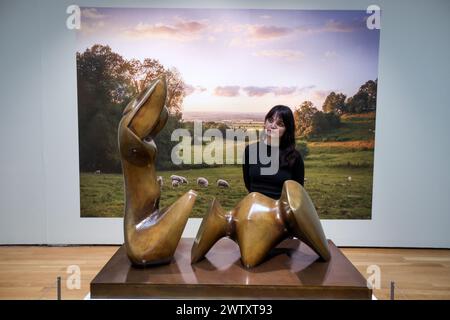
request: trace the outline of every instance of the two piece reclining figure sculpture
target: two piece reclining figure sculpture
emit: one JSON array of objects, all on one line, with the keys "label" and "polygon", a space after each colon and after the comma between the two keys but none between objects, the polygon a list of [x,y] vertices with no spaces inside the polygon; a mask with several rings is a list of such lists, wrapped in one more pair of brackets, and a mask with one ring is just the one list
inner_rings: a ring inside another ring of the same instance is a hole
[{"label": "two piece reclining figure sculpture", "polygon": [[[157,149],[154,139],[163,128],[168,118],[168,111],[165,105],[167,91],[165,78],[160,78],[153,82],[127,105],[123,113],[118,132],[119,147],[124,177],[125,191],[124,234],[127,254],[133,265],[140,266],[167,263],[172,259],[198,194],[193,190],[188,191],[172,204],[162,209],[158,208],[161,194],[160,187],[157,181],[155,164]],[[231,211],[225,211],[217,200],[213,199],[207,214],[202,222],[191,251],[191,262],[195,263],[202,260],[215,243],[224,237],[229,237],[239,245],[243,265],[248,268],[253,267],[263,262],[269,251],[286,238],[295,237],[302,241],[315,251],[322,260],[326,261],[330,260],[330,251],[316,210],[308,194],[300,184],[292,180],[288,180],[284,183],[280,199],[275,200],[255,191],[247,195]]]}]

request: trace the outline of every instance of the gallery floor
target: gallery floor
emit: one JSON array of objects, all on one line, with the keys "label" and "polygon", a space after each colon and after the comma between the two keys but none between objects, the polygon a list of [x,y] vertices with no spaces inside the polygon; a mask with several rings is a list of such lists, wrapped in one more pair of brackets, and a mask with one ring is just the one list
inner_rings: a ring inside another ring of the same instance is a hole
[{"label": "gallery floor", "polygon": [[[47,247],[43,246],[0,246],[0,299],[57,299],[56,281],[57,277],[61,277],[61,299],[83,299],[89,292],[89,283],[119,247],[115,246]],[[391,280],[395,282],[395,299],[450,299],[450,250],[430,249],[392,249],[370,248],[341,248],[344,253],[366,278],[372,277],[379,266],[380,276],[380,289],[374,289],[374,294],[377,299],[390,299]],[[70,285],[76,286],[76,270],[80,270],[80,288],[68,288],[67,279]]]}]

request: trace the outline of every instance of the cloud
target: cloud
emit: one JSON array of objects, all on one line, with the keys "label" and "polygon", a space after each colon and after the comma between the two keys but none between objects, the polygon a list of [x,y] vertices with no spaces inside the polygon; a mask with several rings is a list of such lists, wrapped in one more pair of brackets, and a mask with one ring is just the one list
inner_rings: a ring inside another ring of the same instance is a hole
[{"label": "cloud", "polygon": [[273,26],[255,25],[252,25],[248,26],[248,31],[250,38],[258,40],[262,40],[271,39],[282,37],[291,34],[293,31],[293,29],[281,27]]},{"label": "cloud", "polygon": [[[240,35],[235,37],[229,42],[229,46],[249,47],[253,47],[259,42],[264,41],[277,40],[295,34],[312,34],[328,32],[336,33],[339,32],[352,32],[360,29],[365,28],[365,24],[359,19],[355,19],[349,22],[347,21],[339,21],[332,19],[330,19],[320,25],[306,25],[293,28],[262,24],[235,24],[230,26],[228,30]],[[271,17],[267,16],[260,16],[260,18],[265,17]]]},{"label": "cloud", "polygon": [[175,25],[176,29],[189,33],[195,33],[207,27],[206,26],[206,25],[200,22],[196,21],[181,21]]},{"label": "cloud", "polygon": [[93,19],[101,19],[105,17],[105,15],[99,13],[96,8],[86,8],[81,10],[81,16],[82,18]]},{"label": "cloud", "polygon": [[172,25],[170,24],[157,23],[155,24],[148,24],[140,22],[133,28],[124,32],[125,35],[132,38],[154,38],[170,40],[181,41],[190,41],[199,39],[201,36],[201,31],[207,28],[207,24],[203,22],[199,21],[185,21],[178,18],[178,22]]},{"label": "cloud", "polygon": [[246,40],[245,38],[240,37],[236,37],[230,40],[229,45],[231,47],[253,47],[254,45],[254,43]]},{"label": "cloud", "polygon": [[350,22],[337,21],[333,19],[331,19],[327,21],[326,20],[325,24],[317,26],[301,26],[296,28],[297,32],[310,34],[328,32],[336,33],[345,32],[353,32],[366,26],[362,22],[358,20],[354,20]]},{"label": "cloud", "polygon": [[271,19],[271,16],[269,15],[263,15],[259,16],[261,19]]},{"label": "cloud", "polygon": [[313,85],[307,85],[309,86],[305,86],[298,88],[297,89],[296,93],[299,94],[303,94],[315,88],[317,86]]},{"label": "cloud", "polygon": [[82,22],[80,26],[80,31],[85,34],[94,34],[106,26],[105,22],[103,21],[93,21],[91,22]]},{"label": "cloud", "polygon": [[242,87],[243,91],[250,97],[260,97],[268,94],[272,94],[276,96],[280,96],[297,95],[301,94],[315,87],[313,84],[309,86],[302,87],[292,86],[287,87],[285,86],[280,87],[276,86],[266,86],[264,87],[252,86]]},{"label": "cloud", "polygon": [[263,50],[253,53],[254,56],[262,57],[275,58],[280,58],[285,59],[290,61],[294,60],[298,60],[304,57],[304,53],[300,51],[296,50],[290,50],[287,49],[283,50]]},{"label": "cloud", "polygon": [[199,86],[195,86],[195,87],[191,85],[187,84],[185,84],[184,89],[186,96],[190,95],[197,92],[200,93],[201,93],[207,90],[206,88]]},{"label": "cloud", "polygon": [[238,96],[239,94],[240,87],[238,86],[220,86],[215,88],[214,93],[216,96],[233,97]]},{"label": "cloud", "polygon": [[106,15],[99,13],[96,8],[84,8],[82,9],[81,10],[81,19],[82,19],[80,27],[80,32],[84,33],[85,34],[92,34],[105,27],[106,25],[105,21],[103,20],[106,16]]},{"label": "cloud", "polygon": [[297,90],[298,89],[294,86],[292,87],[276,87],[273,92],[275,95],[276,96],[290,95],[294,94]]},{"label": "cloud", "polygon": [[251,97],[258,96],[263,96],[267,94],[272,92],[274,87],[263,87],[247,86],[249,87],[244,87],[243,89],[246,94]]},{"label": "cloud", "polygon": [[249,24],[237,24],[230,26],[229,30],[235,33],[240,35],[235,37],[229,42],[229,46],[252,47],[259,42],[264,41],[276,40],[280,38],[285,37],[293,33],[295,29],[276,26],[261,25]]},{"label": "cloud", "polygon": [[336,52],[334,51],[326,51],[324,54],[325,58],[334,58],[338,56]]},{"label": "cloud", "polygon": [[328,32],[351,32],[355,30],[355,26],[350,24],[346,24],[340,21],[330,20],[329,19],[326,23],[324,28],[323,31]]}]

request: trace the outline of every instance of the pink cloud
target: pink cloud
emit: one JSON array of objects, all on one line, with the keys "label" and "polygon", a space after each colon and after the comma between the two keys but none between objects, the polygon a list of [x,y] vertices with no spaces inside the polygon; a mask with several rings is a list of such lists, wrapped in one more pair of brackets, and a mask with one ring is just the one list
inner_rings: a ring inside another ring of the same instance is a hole
[{"label": "pink cloud", "polygon": [[260,87],[251,86],[247,87],[244,87],[243,89],[246,94],[251,97],[256,96],[263,96],[273,91],[274,87]]},{"label": "pink cloud", "polygon": [[243,87],[243,90],[248,96],[253,97],[260,97],[268,94],[272,94],[276,96],[280,96],[295,95],[300,94],[313,88],[314,86],[301,87],[301,88],[295,86],[283,87],[271,86],[261,87],[253,86]]},{"label": "pink cloud", "polygon": [[302,94],[311,90],[312,89],[313,89],[317,86],[313,85],[308,85],[310,86],[304,86],[296,89],[297,93],[298,94]]},{"label": "pink cloud", "polygon": [[330,20],[325,24],[324,31],[329,32],[350,32],[354,31],[354,26],[342,23],[343,22],[332,20]]},{"label": "pink cloud", "polygon": [[252,25],[248,27],[249,35],[249,36],[254,39],[261,40],[277,38],[285,36],[290,34],[293,30],[288,28],[273,26],[256,25]]},{"label": "pink cloud", "polygon": [[291,87],[279,87],[275,88],[273,92],[276,95],[274,96],[290,95],[294,94],[296,92],[297,88],[298,87],[293,86]]},{"label": "pink cloud", "polygon": [[195,33],[202,30],[202,29],[206,28],[206,25],[197,21],[184,21],[176,24],[176,29],[181,30],[185,32],[191,33]]},{"label": "pink cloud", "polygon": [[184,86],[184,91],[186,96],[187,96],[195,92],[195,88],[193,86],[186,84]]},{"label": "pink cloud", "polygon": [[201,31],[207,28],[207,24],[197,21],[180,21],[173,25],[167,24],[158,23],[154,24],[147,24],[141,22],[131,29],[124,32],[126,36],[134,38],[155,38],[172,40],[181,41],[190,41],[199,39],[201,35]]},{"label": "pink cloud", "polygon": [[206,88],[199,86],[195,86],[195,87],[191,85],[187,84],[186,83],[184,87],[185,95],[187,96],[197,92],[201,93],[207,90],[206,89]]},{"label": "pink cloud", "polygon": [[231,97],[238,96],[239,94],[240,87],[238,86],[220,86],[215,88],[214,93],[217,96]]},{"label": "pink cloud", "polygon": [[339,21],[337,21],[332,19],[327,21],[324,25],[318,26],[301,26],[296,28],[296,30],[302,33],[312,33],[333,32],[337,33],[342,32],[352,32],[359,28],[360,28],[361,23],[359,22],[355,22],[350,24]]}]

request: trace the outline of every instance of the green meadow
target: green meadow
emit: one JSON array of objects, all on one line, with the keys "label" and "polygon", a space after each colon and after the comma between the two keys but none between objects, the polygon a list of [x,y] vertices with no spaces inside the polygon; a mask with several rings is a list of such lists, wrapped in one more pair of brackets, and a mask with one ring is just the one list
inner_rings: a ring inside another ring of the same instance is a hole
[{"label": "green meadow", "polygon": [[[319,214],[322,219],[371,219],[374,146],[375,113],[342,117],[342,124],[340,128],[319,138],[306,141],[309,153],[305,161],[305,187],[313,201]],[[203,217],[207,211],[209,205],[213,198],[217,198],[225,210],[231,210],[247,193],[242,178],[242,169],[240,165],[223,165],[219,167],[183,170],[159,171],[157,174],[162,176],[164,181],[160,202],[161,208],[169,205],[190,189],[197,191],[198,195],[191,217]],[[81,217],[122,217],[124,204],[123,187],[123,178],[121,174],[108,174],[80,173]],[[169,179],[172,174],[182,175],[188,179],[189,183],[173,188]],[[197,177],[205,177],[209,182],[209,187],[201,187],[196,185]],[[219,188],[216,184],[217,179],[225,179],[231,184],[230,188]]]}]

